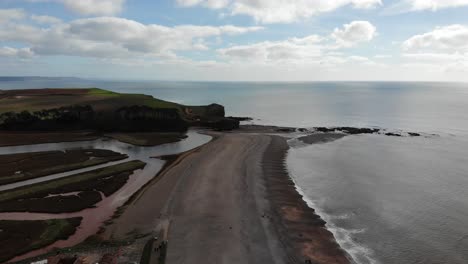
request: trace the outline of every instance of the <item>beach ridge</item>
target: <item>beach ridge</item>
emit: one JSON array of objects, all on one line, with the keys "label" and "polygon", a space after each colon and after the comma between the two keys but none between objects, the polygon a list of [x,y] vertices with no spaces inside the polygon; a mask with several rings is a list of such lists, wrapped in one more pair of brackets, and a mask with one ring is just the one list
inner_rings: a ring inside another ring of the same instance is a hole
[{"label": "beach ridge", "polygon": [[[306,203],[295,187],[286,169],[285,160],[289,148],[286,138],[264,134],[254,134],[238,132],[225,133],[209,132],[218,138],[180,160],[161,175],[162,179],[171,179],[173,189],[165,204],[158,226],[164,226],[169,241],[166,263],[338,263],[350,263],[349,257],[336,242],[332,233],[325,228],[325,223]],[[152,195],[151,187],[142,196]]]}]

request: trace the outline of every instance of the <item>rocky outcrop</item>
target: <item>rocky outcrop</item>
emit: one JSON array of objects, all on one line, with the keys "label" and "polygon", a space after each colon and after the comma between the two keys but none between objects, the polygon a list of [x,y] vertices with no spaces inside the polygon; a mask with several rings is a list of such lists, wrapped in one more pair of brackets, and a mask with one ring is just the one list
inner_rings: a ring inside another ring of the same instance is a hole
[{"label": "rocky outcrop", "polygon": [[206,127],[221,131],[224,131],[237,129],[240,127],[240,123],[238,120],[227,118],[206,118],[204,119],[199,120],[201,121],[196,122],[196,126]]},{"label": "rocky outcrop", "polygon": [[250,117],[238,117],[230,116],[226,118],[237,120],[240,121],[251,121],[254,119]]},{"label": "rocky outcrop", "polygon": [[368,134],[382,134],[387,136],[398,137],[409,136],[413,137],[417,137],[422,136],[420,133],[410,132],[405,133],[403,132],[388,132],[383,129],[377,128],[369,128],[347,127],[315,127],[313,132],[334,133],[339,132],[351,135]]},{"label": "rocky outcrop", "polygon": [[211,104],[207,106],[206,107],[206,116],[209,117],[215,117],[224,118],[225,116],[225,110],[224,106],[217,104]]},{"label": "rocky outcrop", "polygon": [[322,132],[342,132],[348,134],[356,135],[357,134],[370,134],[377,133],[381,130],[380,129],[374,128],[367,128],[347,127],[330,127],[332,128],[326,127],[314,127],[315,131]]}]

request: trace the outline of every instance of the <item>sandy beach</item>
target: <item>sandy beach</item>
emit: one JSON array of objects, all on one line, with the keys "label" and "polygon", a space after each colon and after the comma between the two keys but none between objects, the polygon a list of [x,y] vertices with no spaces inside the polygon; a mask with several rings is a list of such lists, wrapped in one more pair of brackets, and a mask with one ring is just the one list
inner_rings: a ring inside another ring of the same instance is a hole
[{"label": "sandy beach", "polygon": [[[168,246],[166,263],[336,263],[349,263],[346,253],[338,245],[330,232],[325,229],[324,222],[306,204],[296,190],[284,166],[284,159],[288,149],[286,139],[279,136],[237,132],[233,133],[213,133],[215,140],[193,151],[183,154],[137,195],[113,224],[107,227],[103,235],[107,239],[125,239],[135,231],[142,233],[151,232],[162,234],[169,241]],[[150,263],[159,263],[155,260]]]}]

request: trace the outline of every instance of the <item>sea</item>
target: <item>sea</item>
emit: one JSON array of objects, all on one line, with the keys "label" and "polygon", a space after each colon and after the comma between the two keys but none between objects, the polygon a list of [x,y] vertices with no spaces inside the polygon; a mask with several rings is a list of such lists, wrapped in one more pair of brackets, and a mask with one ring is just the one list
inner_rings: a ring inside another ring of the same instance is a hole
[{"label": "sea", "polygon": [[224,105],[228,115],[252,117],[255,124],[286,126],[309,128],[320,126],[378,127],[388,131],[421,133],[422,137],[392,137],[381,135],[364,135],[348,136],[335,141],[310,145],[293,143],[286,161],[288,169],[298,188],[308,202],[327,223],[327,228],[333,232],[338,242],[349,254],[355,263],[364,264],[380,263],[385,264],[468,264],[468,83],[378,82],[208,82],[138,81],[113,81],[70,79],[26,79],[21,80],[0,81],[0,89],[49,88],[82,88],[97,87],[124,93],[141,93],[167,100],[189,105],[201,105],[216,103]]}]

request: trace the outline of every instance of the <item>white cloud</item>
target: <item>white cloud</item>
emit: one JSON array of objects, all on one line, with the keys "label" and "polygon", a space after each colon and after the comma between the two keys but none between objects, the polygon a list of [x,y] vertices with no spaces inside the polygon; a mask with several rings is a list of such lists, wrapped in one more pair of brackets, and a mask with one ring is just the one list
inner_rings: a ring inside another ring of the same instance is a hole
[{"label": "white cloud", "polygon": [[393,57],[391,55],[383,54],[378,54],[373,56],[375,57],[373,58],[378,59],[388,59]]},{"label": "white cloud", "polygon": [[40,24],[57,24],[62,22],[61,19],[55,17],[49,16],[45,16],[31,15],[31,19],[36,22]]},{"label": "white cloud", "polygon": [[144,24],[131,20],[113,17],[99,17],[75,20],[67,23],[54,24],[44,28],[37,27],[22,23],[9,23],[0,25],[0,39],[4,41],[14,41],[30,47],[31,51],[38,55],[63,55],[106,58],[111,57],[127,58],[135,56],[170,57],[175,57],[177,51],[187,50],[206,49],[205,38],[218,37],[224,35],[236,35],[261,30],[261,27],[238,27],[229,25],[216,27],[212,26],[201,26],[187,25],[168,27],[155,24]]},{"label": "white cloud", "polygon": [[122,11],[125,0],[62,0],[64,5],[71,10],[77,13],[85,15],[114,15],[119,13]]},{"label": "white cloud", "polygon": [[396,15],[402,13],[422,11],[426,11],[427,10],[435,12],[442,9],[455,8],[465,7],[468,6],[468,0],[399,0],[399,1],[389,6],[383,13],[391,15]]},{"label": "white cloud", "polygon": [[198,5],[202,5],[202,6],[214,9],[224,8],[225,7],[229,4],[230,0],[177,0],[177,3],[182,6],[187,7],[195,6]]},{"label": "white cloud", "polygon": [[282,41],[272,42],[268,41],[247,45],[235,46],[223,49],[219,49],[218,52],[221,56],[229,60],[248,61],[253,61],[263,63],[293,62],[310,61],[312,60],[319,61],[321,57],[323,48],[321,43],[322,39],[316,35],[312,35],[304,38],[293,38]]},{"label": "white cloud", "polygon": [[365,21],[354,21],[349,24],[344,25],[344,30],[335,29],[330,38],[317,35],[312,35],[302,38],[292,38],[280,41],[267,41],[246,45],[240,45],[217,50],[221,57],[229,61],[242,62],[250,62],[283,65],[286,63],[295,64],[319,64],[325,66],[329,66],[351,62],[371,65],[372,61],[365,57],[351,56],[346,56],[336,50],[356,45],[362,42],[370,41],[374,36],[376,31],[374,26]]},{"label": "white cloud", "polygon": [[448,25],[450,26],[438,27],[430,32],[414,36],[405,41],[403,45],[404,50],[409,51],[416,51],[420,52],[429,50],[430,51],[448,51],[453,52],[468,51],[468,27],[463,25]]},{"label": "white cloud", "polygon": [[0,47],[0,57],[16,57],[24,59],[32,57],[34,55],[32,51],[28,48],[20,48],[20,49],[8,47]]},{"label": "white cloud", "polygon": [[12,20],[17,20],[21,19],[25,17],[25,14],[23,10],[21,9],[0,9],[0,23],[5,23]]},{"label": "white cloud", "polygon": [[39,3],[44,2],[55,2],[63,5],[69,10],[78,14],[87,16],[96,15],[114,15],[118,14],[122,11],[125,4],[126,0],[28,0],[26,1]]},{"label": "white cloud", "polygon": [[253,17],[257,22],[264,23],[289,23],[298,21],[321,13],[330,12],[342,7],[349,5],[355,8],[362,9],[367,9],[376,7],[382,5],[382,0],[297,0],[293,1],[289,0],[176,0],[182,6],[194,6],[199,5],[214,8],[226,8],[230,11],[232,15],[247,15]]},{"label": "white cloud", "polygon": [[338,46],[341,47],[351,47],[363,42],[368,42],[372,40],[376,36],[377,32],[376,27],[367,21],[355,21],[344,25],[343,29],[335,28],[334,33],[333,31],[332,36],[336,41]]},{"label": "white cloud", "polygon": [[450,26],[438,27],[432,31],[411,37],[403,43],[402,47],[405,53],[401,56],[408,61],[407,65],[425,65],[424,67],[443,72],[458,72],[467,71],[466,67],[468,64],[468,27],[463,25],[448,25]]},{"label": "white cloud", "polygon": [[352,1],[352,5],[353,4],[355,8],[364,9],[370,9],[383,5],[383,4],[382,0],[356,0]]},{"label": "white cloud", "polygon": [[399,4],[409,7],[409,9],[414,11],[427,10],[438,11],[436,10],[447,8],[452,8],[464,6],[468,6],[468,0],[404,0]]},{"label": "white cloud", "polygon": [[439,63],[443,63],[450,62],[450,63],[462,61],[467,61],[468,63],[468,54],[460,53],[404,53],[403,57],[410,60],[422,62]]}]

